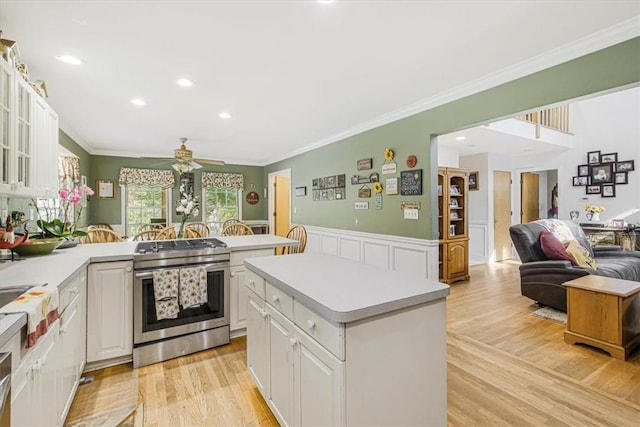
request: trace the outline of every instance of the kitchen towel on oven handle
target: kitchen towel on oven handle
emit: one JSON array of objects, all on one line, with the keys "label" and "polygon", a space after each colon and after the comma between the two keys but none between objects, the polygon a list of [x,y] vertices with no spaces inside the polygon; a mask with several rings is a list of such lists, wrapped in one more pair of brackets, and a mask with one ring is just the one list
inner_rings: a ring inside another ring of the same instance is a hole
[{"label": "kitchen towel on oven handle", "polygon": [[180,269],[180,304],[184,309],[201,305],[208,302],[207,283],[207,270],[203,267],[199,266]]},{"label": "kitchen towel on oven handle", "polygon": [[179,313],[178,297],[179,281],[179,269],[164,269],[153,271],[153,282],[156,317],[157,320],[170,319],[176,319]]},{"label": "kitchen towel on oven handle", "polygon": [[59,293],[57,287],[37,286],[31,288],[0,309],[0,313],[6,314],[17,313],[27,313],[27,347],[32,347],[36,342],[39,337],[45,335],[49,327],[59,316],[58,308],[59,306]]}]

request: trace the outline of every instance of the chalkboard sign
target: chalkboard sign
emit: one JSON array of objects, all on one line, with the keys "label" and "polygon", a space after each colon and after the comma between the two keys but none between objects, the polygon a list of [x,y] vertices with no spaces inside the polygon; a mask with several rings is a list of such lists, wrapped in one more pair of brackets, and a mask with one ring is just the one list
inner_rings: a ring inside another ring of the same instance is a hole
[{"label": "chalkboard sign", "polygon": [[400,195],[422,195],[422,169],[415,169],[417,170],[403,171],[401,172],[400,187]]}]

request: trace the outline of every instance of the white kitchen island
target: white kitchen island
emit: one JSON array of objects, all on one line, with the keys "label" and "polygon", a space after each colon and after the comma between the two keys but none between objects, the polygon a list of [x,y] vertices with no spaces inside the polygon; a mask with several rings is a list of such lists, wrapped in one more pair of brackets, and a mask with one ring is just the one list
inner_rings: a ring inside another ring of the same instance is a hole
[{"label": "white kitchen island", "polygon": [[249,297],[247,333],[248,369],[268,405],[282,425],[402,425],[445,426],[447,421],[446,362],[446,297],[449,293],[449,286],[419,277],[383,269],[328,255],[300,254],[275,257],[245,259]]}]

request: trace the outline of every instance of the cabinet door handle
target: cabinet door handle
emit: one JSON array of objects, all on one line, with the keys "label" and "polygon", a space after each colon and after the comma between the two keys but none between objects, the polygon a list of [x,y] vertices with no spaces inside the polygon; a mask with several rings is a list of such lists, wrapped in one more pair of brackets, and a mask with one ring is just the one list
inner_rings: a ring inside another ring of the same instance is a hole
[{"label": "cabinet door handle", "polygon": [[308,320],[307,321],[307,325],[309,329],[314,329],[316,325],[315,321],[310,319]]},{"label": "cabinet door handle", "polygon": [[274,295],[272,296],[272,300],[274,303],[278,303],[279,301],[279,297],[278,295]]},{"label": "cabinet door handle", "polygon": [[235,277],[236,276],[236,272],[234,271],[230,273],[230,277]]},{"label": "cabinet door handle", "polygon": [[263,309],[260,314],[261,314],[262,318],[266,318],[268,314],[267,310],[265,309]]},{"label": "cabinet door handle", "polygon": [[59,330],[60,333],[62,334],[66,333],[67,327],[67,325],[63,326],[61,326]]},{"label": "cabinet door handle", "polygon": [[255,284],[254,280],[249,280],[248,283],[249,286],[253,288],[255,288]]},{"label": "cabinet door handle", "polygon": [[125,268],[126,273],[127,272],[131,272],[132,271],[132,267],[128,266]]},{"label": "cabinet door handle", "polygon": [[293,347],[297,344],[298,340],[294,338],[290,338],[290,346]]}]

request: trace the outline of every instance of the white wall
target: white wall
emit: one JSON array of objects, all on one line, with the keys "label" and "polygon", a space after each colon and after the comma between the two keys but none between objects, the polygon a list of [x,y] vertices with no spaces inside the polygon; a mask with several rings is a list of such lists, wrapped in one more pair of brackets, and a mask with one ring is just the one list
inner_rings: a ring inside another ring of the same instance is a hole
[{"label": "white wall", "polygon": [[438,167],[450,167],[459,168],[459,159],[458,152],[454,150],[444,147],[438,147]]},{"label": "white wall", "polygon": [[[520,173],[553,170],[557,170],[557,174],[547,174],[548,197],[554,182],[558,181],[558,218],[569,219],[570,210],[579,210],[581,220],[585,219],[583,207],[586,202],[604,205],[606,210],[601,216],[602,221],[623,218],[630,223],[640,223],[640,119],[640,87],[589,99],[572,104],[570,116],[574,148],[551,154],[547,153],[537,154],[525,153],[519,156],[506,155],[495,153],[460,157],[457,163],[463,168],[480,171],[480,190],[469,194],[469,218],[470,230],[485,227],[482,233],[476,233],[476,242],[470,242],[470,260],[477,262],[491,262],[493,258],[493,171],[511,171],[513,183],[511,194],[513,216],[512,223],[519,223],[520,200],[519,181]],[[634,160],[636,169],[628,174],[629,185],[616,185],[616,198],[603,198],[598,195],[585,195],[585,187],[573,187],[573,176],[577,176],[577,165],[586,164],[587,151],[598,151],[605,153],[618,153],[618,160]],[[541,217],[546,217],[546,211],[550,206],[550,199],[544,202],[545,210],[541,212]],[[446,156],[450,157],[451,153],[447,151]]]}]

